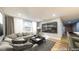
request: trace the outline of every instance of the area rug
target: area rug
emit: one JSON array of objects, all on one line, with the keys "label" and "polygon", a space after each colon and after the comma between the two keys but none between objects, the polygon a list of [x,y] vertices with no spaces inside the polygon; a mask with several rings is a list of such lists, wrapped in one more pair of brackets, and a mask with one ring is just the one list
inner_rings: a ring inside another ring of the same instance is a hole
[{"label": "area rug", "polygon": [[56,43],[50,40],[46,40],[45,42],[38,46],[34,48],[30,49],[26,50],[28,49],[24,50],[27,51],[29,50],[30,51],[51,51],[51,49],[54,45]]}]

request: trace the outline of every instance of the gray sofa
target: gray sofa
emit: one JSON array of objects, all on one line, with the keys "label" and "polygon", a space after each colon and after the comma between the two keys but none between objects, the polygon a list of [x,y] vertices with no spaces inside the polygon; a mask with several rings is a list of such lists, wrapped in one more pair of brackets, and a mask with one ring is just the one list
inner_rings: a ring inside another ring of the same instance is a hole
[{"label": "gray sofa", "polygon": [[[1,42],[1,44],[0,44],[0,51],[50,51],[51,49],[54,46],[55,42],[49,40],[44,40],[44,42],[40,45],[36,43],[36,44],[34,43],[30,40],[31,36],[33,36],[32,34],[26,34],[26,35],[23,35],[23,33],[20,34],[18,35],[18,33],[17,34],[12,34],[5,37],[4,41]],[[25,33],[24,34],[25,34]]]},{"label": "gray sofa", "polygon": [[19,33],[15,34],[7,35],[4,40],[11,43],[12,41],[13,40],[19,38],[24,38],[24,39],[33,35],[29,33]]},{"label": "gray sofa", "polygon": [[[15,34],[7,35],[4,40],[0,42],[0,51],[4,51],[8,50],[9,51],[13,49],[18,50],[20,50],[25,48],[29,48],[33,46],[34,45],[30,42],[29,41],[29,40],[32,35],[31,33],[19,33]],[[17,41],[15,40],[22,42],[20,41],[25,40],[26,42],[25,43],[17,44],[13,44],[12,41],[14,40]]]}]

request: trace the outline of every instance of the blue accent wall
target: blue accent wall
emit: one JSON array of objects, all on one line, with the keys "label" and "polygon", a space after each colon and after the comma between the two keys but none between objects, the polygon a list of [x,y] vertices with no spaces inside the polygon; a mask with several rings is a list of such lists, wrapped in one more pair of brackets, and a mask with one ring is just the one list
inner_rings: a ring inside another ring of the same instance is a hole
[{"label": "blue accent wall", "polygon": [[79,22],[77,22],[76,25],[76,32],[79,32]]}]

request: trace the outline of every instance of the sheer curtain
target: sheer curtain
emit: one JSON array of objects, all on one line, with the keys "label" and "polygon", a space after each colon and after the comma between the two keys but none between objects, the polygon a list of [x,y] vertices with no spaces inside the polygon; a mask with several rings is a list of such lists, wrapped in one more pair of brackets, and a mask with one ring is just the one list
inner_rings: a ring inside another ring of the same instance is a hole
[{"label": "sheer curtain", "polygon": [[14,33],[14,18],[10,16],[5,15],[5,35],[8,35]]}]

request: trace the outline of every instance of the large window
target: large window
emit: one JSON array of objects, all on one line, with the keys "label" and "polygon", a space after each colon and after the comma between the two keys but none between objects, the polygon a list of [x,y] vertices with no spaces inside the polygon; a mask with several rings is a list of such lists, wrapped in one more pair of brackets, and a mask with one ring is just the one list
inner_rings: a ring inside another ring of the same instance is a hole
[{"label": "large window", "polygon": [[23,19],[18,18],[14,18],[14,28],[15,26],[14,30],[15,28],[15,33],[16,33],[29,32],[30,32],[33,33],[31,32],[36,33],[36,26],[37,26],[36,22],[30,21]]},{"label": "large window", "polygon": [[24,31],[32,31],[32,22],[31,21],[23,20]]},{"label": "large window", "polygon": [[0,36],[4,35],[3,34],[3,17],[1,13],[0,14]]}]

